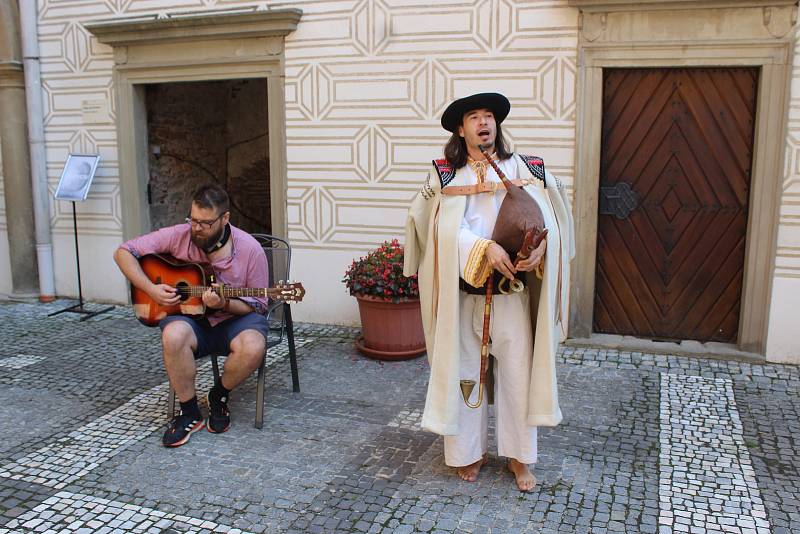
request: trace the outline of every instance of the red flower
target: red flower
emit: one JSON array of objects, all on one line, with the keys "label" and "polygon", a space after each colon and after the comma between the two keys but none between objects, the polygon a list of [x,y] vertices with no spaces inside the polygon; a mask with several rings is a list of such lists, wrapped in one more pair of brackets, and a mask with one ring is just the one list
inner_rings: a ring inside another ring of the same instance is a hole
[{"label": "red flower", "polygon": [[418,285],[417,276],[407,277],[403,276],[403,248],[396,238],[389,242],[384,242],[377,248],[358,260],[354,260],[346,271],[343,280],[351,295],[366,295],[378,297],[388,301],[418,298]]}]

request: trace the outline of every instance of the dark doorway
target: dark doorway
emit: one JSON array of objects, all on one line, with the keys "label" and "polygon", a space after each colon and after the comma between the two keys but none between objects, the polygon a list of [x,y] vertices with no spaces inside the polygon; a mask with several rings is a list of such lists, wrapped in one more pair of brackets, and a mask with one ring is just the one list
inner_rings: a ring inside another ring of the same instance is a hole
[{"label": "dark doorway", "polygon": [[233,80],[154,84],[146,86],[146,98],[149,157],[149,172],[148,197],[152,229],[182,223],[188,212],[192,194],[197,187],[210,181],[221,184],[231,196],[231,224],[248,232],[271,233],[268,118],[266,78]]},{"label": "dark doorway", "polygon": [[609,69],[604,72],[603,113],[594,331],[654,338],[733,342],[737,340],[744,265],[758,70],[754,68],[690,68],[686,69]]}]

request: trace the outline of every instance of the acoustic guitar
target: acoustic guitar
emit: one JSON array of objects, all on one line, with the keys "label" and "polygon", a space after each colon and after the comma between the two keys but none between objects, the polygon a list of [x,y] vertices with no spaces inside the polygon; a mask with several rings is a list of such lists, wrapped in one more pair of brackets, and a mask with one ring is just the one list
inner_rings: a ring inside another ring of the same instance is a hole
[{"label": "acoustic guitar", "polygon": [[[200,264],[180,262],[169,256],[156,254],[139,257],[140,266],[150,281],[156,284],[166,284],[175,287],[181,300],[176,305],[164,306],[157,303],[145,292],[131,285],[131,299],[135,316],[145,326],[157,326],[161,319],[169,315],[203,316],[207,312],[202,300],[202,294],[210,287],[206,280],[211,278],[212,274]],[[236,288],[223,285],[212,289],[225,298],[248,297],[263,297],[291,303],[300,302],[306,293],[301,283],[290,283],[281,281],[275,287],[265,288]]]}]

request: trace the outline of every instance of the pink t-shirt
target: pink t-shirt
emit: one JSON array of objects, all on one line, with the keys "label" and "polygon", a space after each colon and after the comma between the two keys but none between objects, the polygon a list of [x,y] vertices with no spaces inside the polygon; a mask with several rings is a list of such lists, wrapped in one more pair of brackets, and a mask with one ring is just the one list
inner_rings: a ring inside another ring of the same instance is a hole
[{"label": "pink t-shirt", "polygon": [[[211,262],[206,253],[191,241],[191,230],[189,224],[179,224],[174,226],[163,228],[130,240],[120,246],[138,258],[148,254],[168,254],[181,261],[211,265],[217,282],[234,287],[266,288],[269,284],[267,259],[263,249],[257,240],[247,233],[230,224],[232,245],[230,256]],[[267,308],[268,299],[260,297],[241,297],[241,300],[249,304],[257,313],[264,314]],[[208,315],[209,323],[213,326],[233,316],[231,313],[219,311]]]}]

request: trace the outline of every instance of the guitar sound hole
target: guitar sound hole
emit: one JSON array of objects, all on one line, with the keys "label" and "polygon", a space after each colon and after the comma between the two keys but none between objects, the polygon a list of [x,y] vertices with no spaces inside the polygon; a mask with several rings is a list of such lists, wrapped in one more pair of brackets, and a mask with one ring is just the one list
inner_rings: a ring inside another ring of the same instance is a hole
[{"label": "guitar sound hole", "polygon": [[180,282],[175,286],[178,292],[181,301],[185,301],[189,298],[190,286],[185,282]]}]

